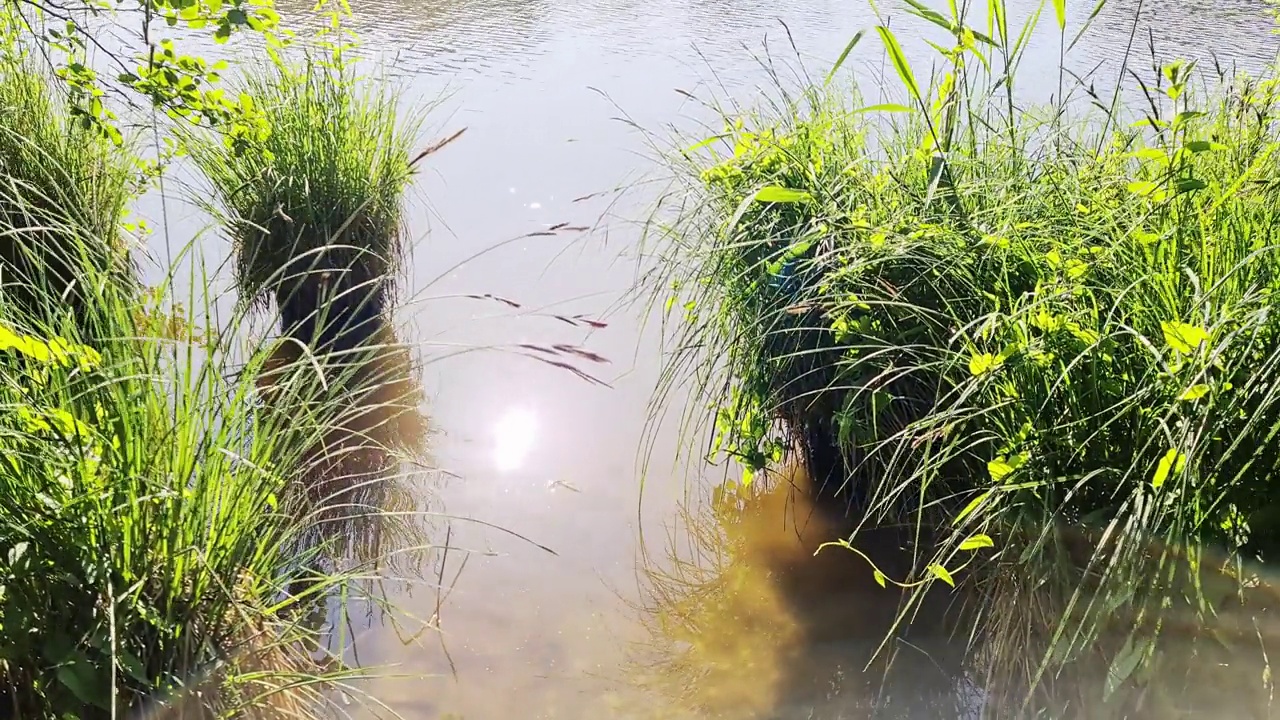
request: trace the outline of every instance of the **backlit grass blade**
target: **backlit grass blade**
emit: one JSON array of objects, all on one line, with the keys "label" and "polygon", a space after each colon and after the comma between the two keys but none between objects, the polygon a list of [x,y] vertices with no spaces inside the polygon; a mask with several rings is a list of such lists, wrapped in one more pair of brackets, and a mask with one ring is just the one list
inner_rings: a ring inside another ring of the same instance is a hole
[{"label": "backlit grass blade", "polygon": [[829,85],[852,51],[858,44],[864,36],[865,31],[859,30],[852,38],[845,47],[836,61],[825,77],[824,82],[824,86]]},{"label": "backlit grass blade", "polygon": [[876,27],[896,72],[913,99],[919,103],[923,103],[922,97],[914,75],[905,55],[895,36],[889,28],[883,25]]}]

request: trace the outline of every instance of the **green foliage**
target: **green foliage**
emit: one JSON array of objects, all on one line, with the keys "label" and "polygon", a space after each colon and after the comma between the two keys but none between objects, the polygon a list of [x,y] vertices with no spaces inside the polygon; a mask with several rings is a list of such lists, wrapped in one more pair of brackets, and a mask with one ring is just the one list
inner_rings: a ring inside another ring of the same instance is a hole
[{"label": "green foliage", "polygon": [[407,122],[398,117],[396,97],[378,84],[368,93],[356,88],[356,77],[339,55],[333,62],[309,62],[300,68],[281,64],[246,79],[246,95],[269,119],[271,129],[246,152],[216,136],[191,137],[190,152],[211,182],[216,200],[235,245],[237,282],[242,301],[262,307],[274,294],[287,331],[295,332],[309,314],[320,312],[322,293],[355,298],[346,302],[370,305],[372,315],[381,313],[405,251],[401,206],[414,168],[408,152],[417,130],[415,115]]},{"label": "green foliage", "polygon": [[[112,95],[130,100],[143,100],[172,117],[221,129],[236,139],[255,132],[261,127],[261,117],[219,88],[222,66],[184,52],[165,36],[158,23],[170,28],[179,27],[191,33],[207,32],[216,43],[226,43],[235,33],[249,32],[264,38],[267,56],[274,57],[291,41],[291,34],[279,29],[279,16],[270,0],[149,0],[139,3],[110,0],[78,0],[67,5],[36,1],[6,4],[7,25],[23,29],[28,42],[38,50],[34,55],[46,61],[72,97],[68,109],[81,127],[118,143],[122,141],[117,114],[107,101]],[[131,54],[112,51],[96,40],[104,25],[138,38]],[[106,58],[114,74],[105,76],[88,61],[91,54]]]},{"label": "green foliage", "polygon": [[4,51],[0,53],[0,190],[0,283],[5,303],[25,312],[69,313],[89,323],[96,307],[91,298],[105,292],[130,292],[136,283],[122,224],[124,213],[139,186],[131,156],[71,118],[66,104],[50,90],[49,80],[22,55],[13,36],[2,38]]},{"label": "green foliage", "polygon": [[[1224,596],[1206,578],[1225,578],[1239,590],[1242,557],[1271,557],[1280,539],[1273,517],[1280,495],[1271,480],[1280,462],[1280,325],[1272,307],[1280,282],[1277,86],[1272,79],[1225,78],[1212,99],[1190,91],[1195,72],[1189,64],[1169,63],[1148,90],[1152,102],[1139,122],[1124,128],[1111,110],[1094,121],[1063,123],[1064,108],[1016,112],[1006,99],[1023,41],[1010,42],[1000,1],[990,38],[977,38],[960,17],[938,16],[956,36],[954,48],[940,48],[949,65],[926,92],[887,27],[879,31],[914,112],[894,124],[825,92],[812,91],[776,114],[729,118],[724,134],[682,155],[689,200],[667,233],[665,292],[673,287],[690,309],[681,320],[673,366],[701,366],[700,384],[717,410],[717,448],[758,469],[780,448],[821,436],[836,445],[867,525],[912,521],[931,542],[905,586],[963,582],[955,563],[997,550],[995,566],[1060,602],[1037,647],[1023,643],[1010,651],[1044,651],[1022,678],[1024,690],[1099,647],[1113,667],[1104,695],[1148,675],[1163,614],[1188,608],[1205,620]],[[1121,647],[1103,642],[1120,606],[1132,609]],[[1069,532],[1090,537],[1084,555],[1063,550]],[[1210,563],[1200,546],[1228,547],[1228,560]],[[985,52],[1006,59],[1002,72]]]},{"label": "green foliage", "polygon": [[[4,282],[0,319],[0,623],[0,706],[20,717],[105,718],[147,709],[203,717],[315,715],[330,701],[329,686],[355,674],[329,639],[347,634],[326,617],[327,600],[338,591],[351,603],[385,548],[351,527],[351,535],[335,539],[355,514],[374,536],[413,542],[403,529],[383,532],[380,507],[390,501],[399,515],[415,515],[415,499],[394,483],[402,451],[419,451],[423,432],[408,354],[389,336],[380,338],[386,359],[369,361],[357,371],[296,361],[277,346],[253,347],[245,363],[239,315],[224,327],[195,331],[163,287],[140,294],[126,250],[122,213],[140,187],[130,156],[101,134],[79,122],[13,43],[0,66],[0,264]],[[341,517],[322,504],[335,489],[306,483],[352,472],[370,492],[344,494]],[[227,157],[236,157],[244,139],[223,135]],[[195,306],[193,316],[210,317],[209,307]],[[282,360],[290,371],[287,383],[279,379]]]}]

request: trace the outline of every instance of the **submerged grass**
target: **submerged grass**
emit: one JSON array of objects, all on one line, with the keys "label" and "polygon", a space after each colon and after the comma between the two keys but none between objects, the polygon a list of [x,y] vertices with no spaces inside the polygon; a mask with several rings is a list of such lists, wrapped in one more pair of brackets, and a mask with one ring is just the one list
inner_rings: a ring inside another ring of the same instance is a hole
[{"label": "submerged grass", "polygon": [[[850,507],[867,527],[906,523],[920,537],[911,572],[896,578],[869,567],[880,584],[898,583],[920,597],[930,585],[966,582],[979,591],[972,642],[991,698],[991,716],[1140,716],[1217,707],[1248,676],[1249,694],[1265,710],[1271,688],[1260,629],[1235,653],[1222,682],[1185,683],[1190,657],[1212,658],[1227,604],[1252,612],[1265,604],[1260,571],[1244,563],[1277,552],[1280,493],[1272,479],[1280,459],[1280,326],[1271,305],[1280,285],[1279,111],[1276,80],[1202,75],[1185,62],[1168,63],[1136,87],[1146,106],[1129,117],[1101,98],[1095,120],[1069,121],[1068,107],[1017,110],[1013,89],[1027,32],[1006,26],[1004,2],[992,0],[987,33],[912,2],[913,14],[951,30],[944,72],[922,86],[888,27],[877,28],[902,85],[905,104],[858,108],[828,89],[815,88],[766,112],[726,117],[724,132],[681,152],[680,212],[663,231],[665,275],[653,285],[679,313],[671,368],[697,366],[720,428],[715,447],[755,471],[797,450],[827,495]],[[1065,7],[1054,5],[1065,53]],[[858,532],[842,544],[858,552]]]}]

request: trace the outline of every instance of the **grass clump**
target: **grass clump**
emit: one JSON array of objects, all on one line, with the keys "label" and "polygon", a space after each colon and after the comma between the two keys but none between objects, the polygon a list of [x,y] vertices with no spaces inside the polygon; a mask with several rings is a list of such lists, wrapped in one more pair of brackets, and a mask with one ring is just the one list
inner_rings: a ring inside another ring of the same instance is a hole
[{"label": "grass clump", "polygon": [[[1247,618],[1266,602],[1251,562],[1276,552],[1280,410],[1280,331],[1272,300],[1280,287],[1277,92],[1276,80],[1210,76],[1214,90],[1197,93],[1198,72],[1184,63],[1167,64],[1141,88],[1147,105],[1130,119],[1115,111],[1071,122],[1067,107],[1016,111],[1012,92],[1019,48],[996,12],[991,35],[977,39],[963,16],[942,24],[955,32],[945,72],[922,87],[887,27],[879,28],[908,104],[868,110],[816,89],[768,114],[728,117],[723,134],[684,154],[683,210],[667,231],[665,293],[671,286],[685,303],[672,367],[702,362],[701,384],[717,408],[719,449],[756,471],[794,448],[802,452],[812,473],[868,527],[906,524],[918,538],[912,572],[876,580],[899,585],[909,599],[902,620],[930,585],[963,583],[976,594],[976,652],[997,718],[1033,711],[1056,716],[1157,716],[1176,707],[1219,708],[1224,696],[1196,696],[1205,689],[1239,688],[1241,676],[1257,681],[1240,699],[1268,683]],[[1233,655],[1222,684],[1185,682],[1193,658],[1219,657],[1206,648],[1232,633],[1253,643]],[[1222,618],[1228,605],[1242,610],[1240,627],[1224,634]],[[843,544],[858,551],[857,532]]]},{"label": "grass clump", "polygon": [[[0,324],[0,430],[7,453],[0,467],[0,618],[0,700],[20,717],[108,717],[149,703],[227,713],[314,710],[322,705],[321,677],[342,677],[342,669],[322,672],[312,657],[324,651],[322,627],[300,620],[345,580],[339,575],[317,576],[308,559],[322,550],[316,543],[299,543],[311,523],[290,484],[305,452],[324,431],[319,420],[331,414],[296,408],[290,423],[275,422],[252,401],[262,353],[234,383],[223,380],[220,362],[174,359],[162,341],[100,340],[96,350],[79,343],[73,326],[57,328],[9,315]],[[133,305],[117,304],[118,328],[133,322]],[[306,581],[306,592],[289,593],[290,583]],[[139,327],[133,336],[145,337],[157,329]]]},{"label": "grass clump", "polygon": [[357,88],[353,72],[339,60],[333,63],[310,62],[300,67],[276,65],[246,79],[244,98],[260,107],[270,124],[270,133],[247,150],[232,142],[206,136],[192,143],[192,155],[210,182],[235,246],[237,284],[243,301],[261,308],[274,298],[284,332],[305,343],[317,342],[346,350],[373,336],[391,301],[395,278],[406,250],[401,207],[414,168],[408,152],[417,130],[416,119],[404,123],[397,114],[396,96],[377,86],[367,93]]},{"label": "grass clump", "polygon": [[0,20],[0,178],[0,285],[6,305],[23,312],[74,316],[88,332],[102,293],[135,291],[136,280],[122,223],[127,207],[139,189],[135,169],[129,153],[72,114],[64,98],[53,93],[48,79],[27,56],[11,12]]},{"label": "grass clump", "polygon": [[[189,336],[199,339],[175,351],[169,319],[146,312],[143,304],[165,305],[165,287],[146,298],[133,291],[121,244],[122,209],[134,199],[125,164],[111,144],[78,127],[49,93],[43,77],[7,56],[0,65],[0,261],[6,274],[0,317],[0,610],[0,714],[14,717],[103,718],[141,711],[176,717],[304,717],[323,713],[332,687],[356,676],[329,639],[344,632],[326,613],[331,596],[368,577],[368,565],[332,562],[337,528],[302,484],[317,465],[332,461],[328,438],[378,434],[372,406],[413,395],[406,359],[373,366],[357,395],[313,377],[294,380],[273,408],[264,408],[261,390],[280,357],[274,346],[252,348],[241,368],[241,320]],[[388,473],[388,449],[365,472]],[[396,429],[420,429],[397,410]]]}]

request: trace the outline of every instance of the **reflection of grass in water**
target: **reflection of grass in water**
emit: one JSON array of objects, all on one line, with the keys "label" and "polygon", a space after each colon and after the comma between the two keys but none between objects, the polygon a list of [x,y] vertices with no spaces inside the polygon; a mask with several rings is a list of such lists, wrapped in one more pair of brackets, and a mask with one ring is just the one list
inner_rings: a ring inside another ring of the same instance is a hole
[{"label": "reflection of grass in water", "polygon": [[276,346],[262,384],[264,398],[275,409],[289,414],[309,397],[323,397],[322,406],[337,409],[328,433],[318,439],[307,454],[297,480],[298,498],[315,520],[312,541],[326,543],[333,562],[372,564],[376,571],[384,561],[395,576],[414,574],[424,563],[428,492],[419,485],[424,479],[420,470],[428,465],[428,421],[421,408],[424,399],[412,350],[398,341],[392,329],[384,324],[375,331],[373,341],[359,350],[339,355],[312,356],[299,344],[287,338]]},{"label": "reflection of grass in water", "polygon": [[[881,715],[945,708],[949,717],[958,716],[945,657],[926,659],[919,654],[937,639],[942,608],[929,606],[935,617],[923,619],[908,639],[916,649],[896,645],[906,676],[885,657],[871,664],[872,655],[899,609],[900,594],[875,586],[868,572],[847,554],[826,552],[813,556],[818,546],[844,532],[843,521],[809,500],[807,479],[788,474],[748,487],[719,488],[707,511],[682,509],[679,532],[662,562],[645,562],[643,583],[647,596],[640,610],[653,641],[641,651],[636,674],[642,684],[662,693],[684,708],[715,717],[753,717],[779,713],[826,713],[811,717],[833,717],[870,712],[878,703]],[[896,545],[873,541],[877,560],[892,568],[899,553]]]}]

